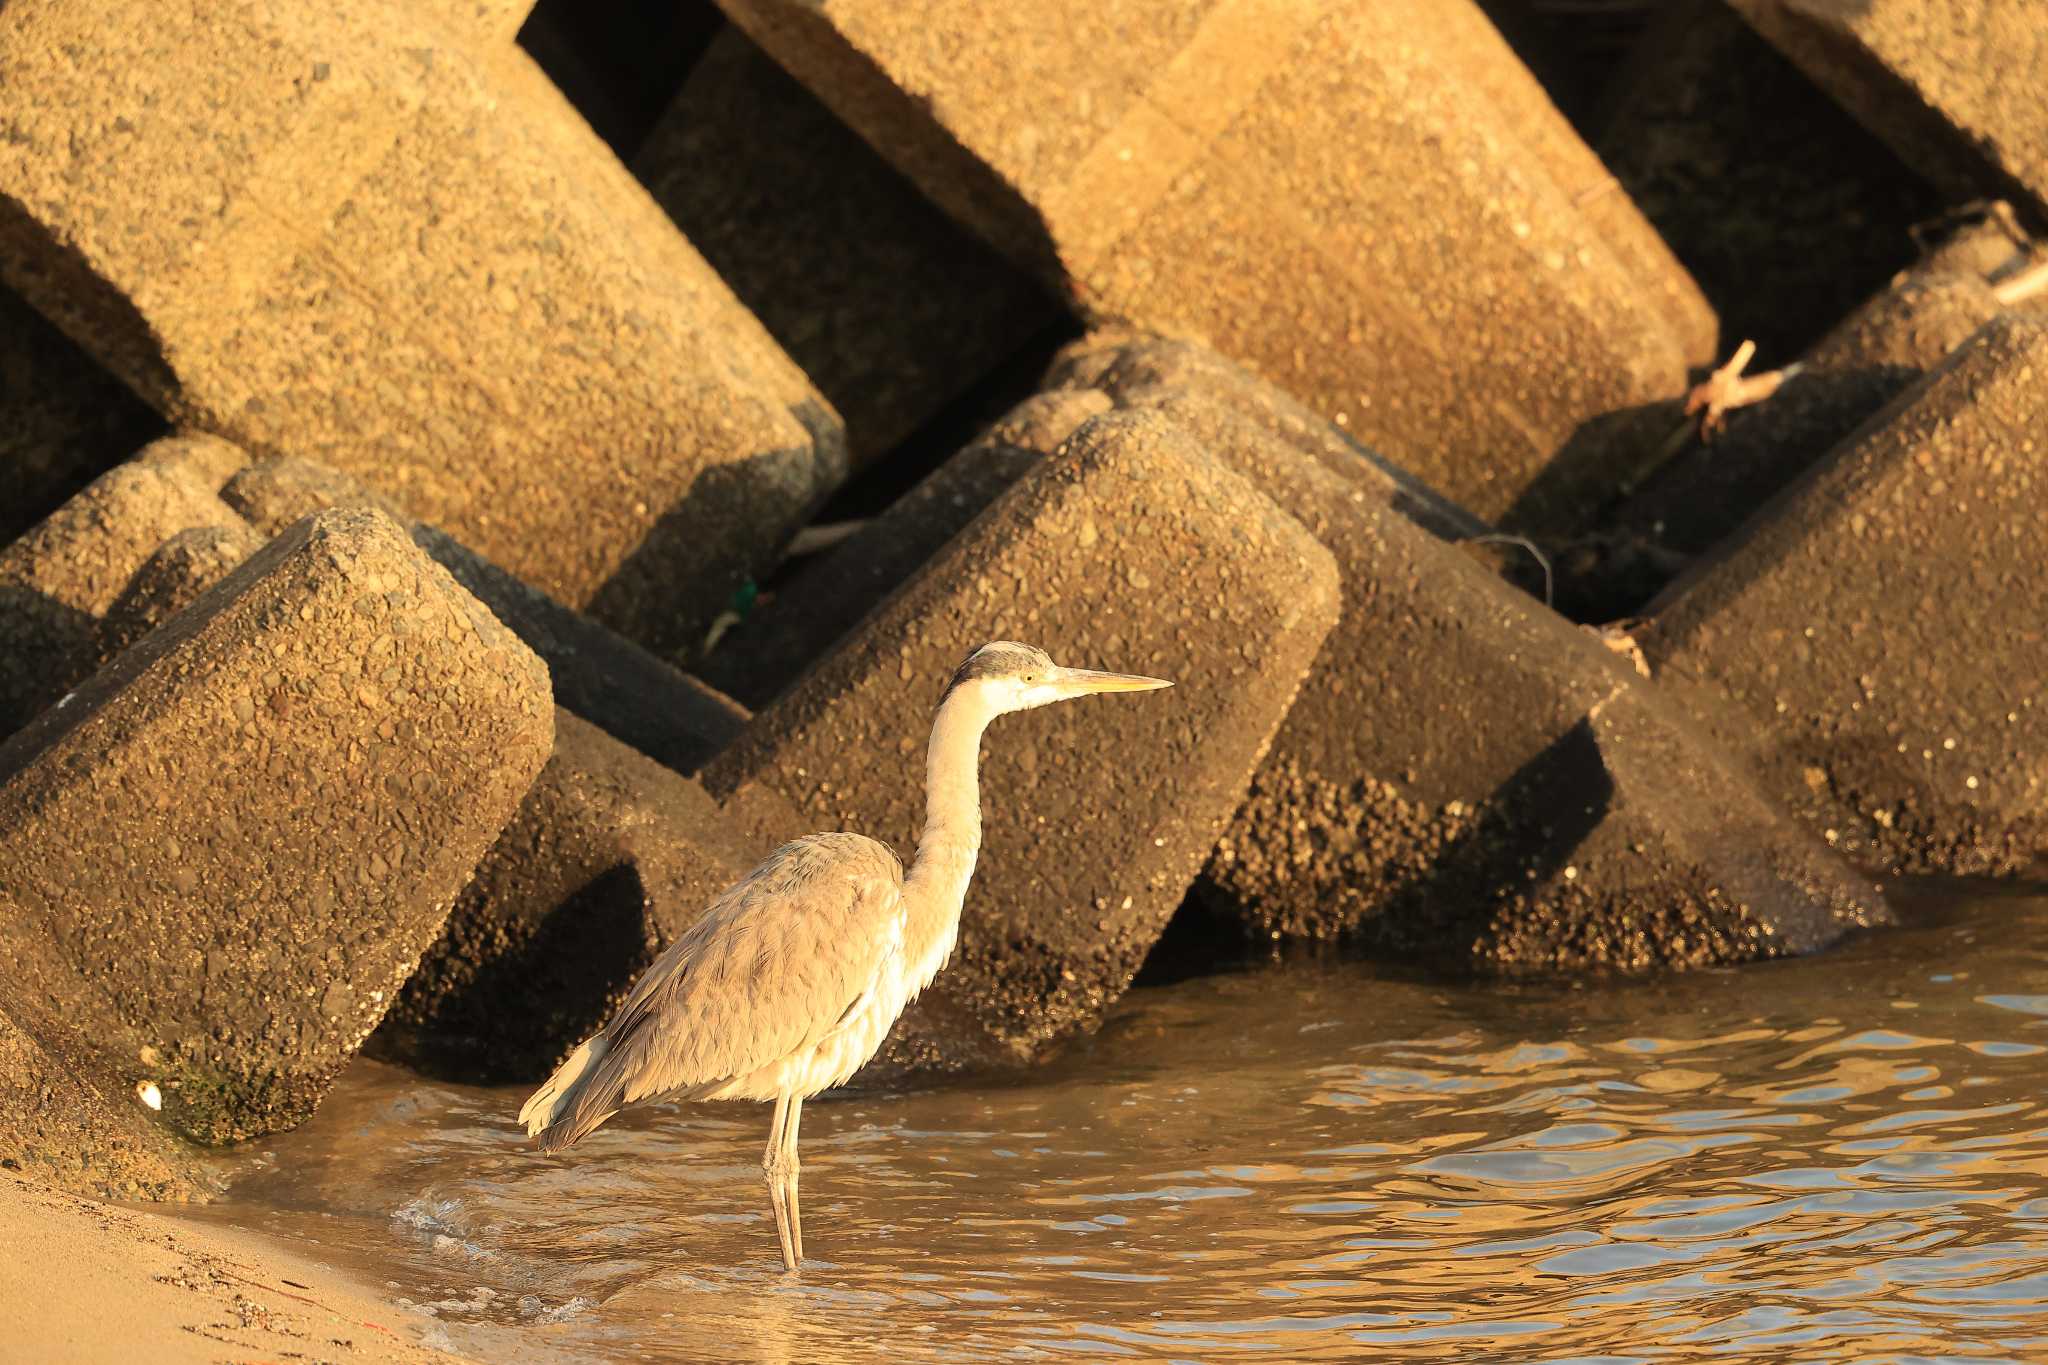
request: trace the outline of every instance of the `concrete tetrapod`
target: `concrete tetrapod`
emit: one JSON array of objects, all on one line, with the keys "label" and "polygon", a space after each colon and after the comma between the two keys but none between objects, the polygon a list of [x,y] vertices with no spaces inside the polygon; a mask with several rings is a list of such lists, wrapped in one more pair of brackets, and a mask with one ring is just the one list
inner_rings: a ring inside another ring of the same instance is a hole
[{"label": "concrete tetrapod", "polygon": [[1968,874],[2017,872],[2048,849],[2048,542],[2041,533],[2048,418],[2048,321],[2008,315],[1993,321],[1756,516],[1720,550],[1671,585],[1638,639],[1661,678],[1688,684],[1701,720],[1753,754],[1770,791],[1844,849],[1895,868]]},{"label": "concrete tetrapod", "polygon": [[226,1142],[300,1123],[388,1006],[475,865],[512,815],[550,749],[553,716],[544,666],[382,514],[344,509],[296,525],[0,748],[0,932],[13,970],[3,1003],[16,1024],[107,1097],[153,1085],[168,1125],[201,1142]]},{"label": "concrete tetrapod", "polygon": [[907,8],[884,0],[721,0],[734,21],[945,209],[1099,317],[1203,338],[1485,517],[1547,527],[1572,523],[1631,461],[1633,410],[1679,396],[1688,365],[1708,359],[1715,328],[1698,290],[1468,0],[1402,6],[1229,0],[1106,6],[1087,0],[996,6],[958,1]]},{"label": "concrete tetrapod", "polygon": [[642,756],[565,710],[557,710],[554,752],[511,823],[477,868],[437,939],[405,986],[373,1045],[378,1050],[475,1083],[542,1079],[569,1048],[604,1024],[649,961],[770,850],[745,837],[697,784]]},{"label": "concrete tetrapod", "polygon": [[521,51],[489,23],[377,0],[318,6],[184,0],[135,9],[131,22],[83,0],[22,0],[0,13],[0,84],[16,95],[0,153],[0,276],[177,425],[211,431],[253,450],[311,457],[350,472],[541,589],[660,649],[691,642],[749,570],[770,563],[782,539],[844,472],[843,435],[830,408]]}]

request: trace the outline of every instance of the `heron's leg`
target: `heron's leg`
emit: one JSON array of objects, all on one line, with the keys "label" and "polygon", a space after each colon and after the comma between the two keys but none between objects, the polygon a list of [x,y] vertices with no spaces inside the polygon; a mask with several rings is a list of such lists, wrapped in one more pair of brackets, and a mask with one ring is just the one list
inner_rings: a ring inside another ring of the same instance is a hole
[{"label": "heron's leg", "polygon": [[798,1156],[798,1134],[803,1096],[797,1095],[791,1098],[784,1133],[784,1159],[786,1167],[786,1199],[795,1256],[798,1262],[804,1258],[799,1198],[800,1164]]},{"label": "heron's leg", "polygon": [[786,1180],[782,1158],[782,1139],[791,1098],[788,1093],[778,1094],[769,1137],[763,1156],[763,1168],[786,1270],[794,1270],[797,1264],[796,1253],[793,1247],[789,1213],[785,1201]]}]

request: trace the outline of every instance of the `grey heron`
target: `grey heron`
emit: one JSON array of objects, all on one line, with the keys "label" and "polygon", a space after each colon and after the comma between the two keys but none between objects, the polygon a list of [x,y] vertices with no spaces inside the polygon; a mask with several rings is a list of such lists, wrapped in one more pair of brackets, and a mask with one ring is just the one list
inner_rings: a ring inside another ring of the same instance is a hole
[{"label": "grey heron", "polygon": [[902,1010],[941,971],[955,947],[963,904],[981,844],[978,754],[985,729],[998,716],[1092,693],[1147,690],[1169,686],[1168,680],[1063,667],[1037,647],[999,640],[976,649],[956,670],[936,710],[926,757],[926,818],[908,874],[887,845],[853,832],[813,834],[784,844],[726,892],[648,968],[612,1021],[570,1055],[522,1108],[518,1117],[545,1153],[566,1149],[630,1104],[668,1099],[771,1099],[775,1106],[763,1166],[786,1269],[795,1270],[803,1256],[796,1139],[803,1100],[848,1079],[873,1056]]}]

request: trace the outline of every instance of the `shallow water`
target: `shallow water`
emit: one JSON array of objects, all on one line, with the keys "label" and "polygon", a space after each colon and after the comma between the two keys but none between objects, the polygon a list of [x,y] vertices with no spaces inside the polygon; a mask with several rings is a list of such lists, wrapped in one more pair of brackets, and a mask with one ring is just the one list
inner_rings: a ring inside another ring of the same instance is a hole
[{"label": "shallow water", "polygon": [[503,1358],[502,1324],[522,1325],[524,1358],[783,1361],[1128,1358],[1663,1360],[1685,1358],[2048,1359],[2048,898],[1949,895],[1908,929],[1871,936],[1818,959],[1579,989],[1429,984],[1363,965],[1274,967],[1135,992],[1099,1039],[1028,1081],[820,1100],[805,1107],[802,1139],[807,1262],[799,1278],[782,1275],[758,1170],[766,1107],[698,1105],[625,1115],[562,1160],[532,1156],[511,1122],[522,1092],[444,1086],[374,1064],[355,1069],[312,1124],[275,1142],[224,1203],[199,1215],[300,1237],[439,1317],[447,1344]]}]

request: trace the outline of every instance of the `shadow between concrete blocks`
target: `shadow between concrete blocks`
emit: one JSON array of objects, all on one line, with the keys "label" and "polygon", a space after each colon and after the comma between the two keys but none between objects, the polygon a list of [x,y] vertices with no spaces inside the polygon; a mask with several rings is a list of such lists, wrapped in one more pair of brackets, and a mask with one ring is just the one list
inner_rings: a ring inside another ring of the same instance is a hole
[{"label": "shadow between concrete blocks", "polygon": [[0,741],[21,729],[68,691],[71,662],[89,657],[99,622],[93,616],[26,585],[0,583]]},{"label": "shadow between concrete blocks", "polygon": [[1651,457],[1682,416],[1682,402],[1676,398],[1610,411],[1581,423],[1498,520],[1502,530],[1527,534],[1561,536],[1585,530],[1596,524],[1640,466]]},{"label": "shadow between concrete blocks", "polygon": [[119,290],[109,285],[77,250],[55,238],[13,197],[0,193],[0,262],[10,266],[3,281],[156,409],[176,421],[181,387],[154,331],[145,318]]},{"label": "shadow between concrete blocks", "polygon": [[502,933],[507,927],[501,919],[478,913],[465,895],[382,1025],[364,1047],[367,1054],[402,1063],[435,1079],[471,1084],[527,1083],[544,1077],[570,1042],[594,1035],[654,957],[644,910],[648,896],[638,868],[628,860],[596,874],[536,922],[521,927],[527,936],[514,950],[487,955],[466,951],[461,942],[470,935]]},{"label": "shadow between concrete blocks", "polygon": [[[788,410],[811,437],[807,445],[768,451],[699,471],[682,498],[663,511],[646,537],[628,553],[584,608],[591,615],[671,658],[692,656],[702,644],[706,628],[753,573],[766,569],[794,530],[803,525],[844,478],[848,467],[845,439],[836,418],[820,404],[806,400]],[[750,561],[705,565],[687,581],[677,581],[670,566],[700,557],[689,544],[710,526],[777,524],[775,537],[751,547]],[[765,499],[772,505],[764,511],[756,505]]]}]

